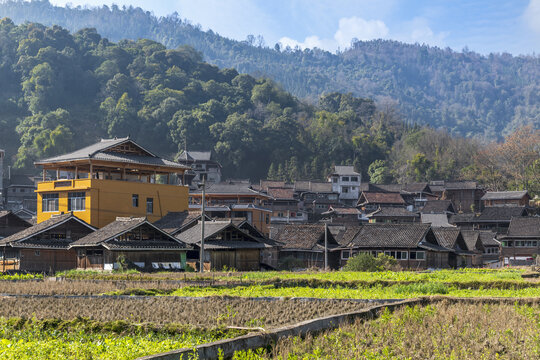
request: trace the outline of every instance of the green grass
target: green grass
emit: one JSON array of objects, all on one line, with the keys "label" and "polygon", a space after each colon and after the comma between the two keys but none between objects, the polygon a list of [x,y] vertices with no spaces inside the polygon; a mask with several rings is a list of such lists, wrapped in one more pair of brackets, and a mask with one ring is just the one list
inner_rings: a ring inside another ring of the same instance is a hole
[{"label": "green grass", "polygon": [[424,284],[416,284],[385,286],[378,285],[369,287],[354,288],[340,287],[321,288],[301,287],[276,287],[272,285],[262,285],[240,286],[232,288],[222,287],[184,287],[174,291],[169,295],[194,297],[209,296],[267,297],[303,297],[349,299],[395,299],[419,297],[429,295],[443,295],[462,297],[540,297],[540,288],[536,287],[517,289],[490,289],[486,288],[472,289],[460,289],[436,283],[426,283]]},{"label": "green grass", "polygon": [[99,323],[91,321],[78,319],[71,321],[53,320],[40,320],[10,319],[0,318],[0,359],[36,360],[43,359],[98,359],[125,360],[186,347],[191,347],[223,338],[241,335],[241,332],[229,332],[217,330],[211,331],[192,330],[173,328],[160,329],[128,324],[124,322]]},{"label": "green grass", "polygon": [[403,307],[394,312],[386,311],[377,319],[365,321],[359,320],[352,324],[344,324],[338,329],[313,336],[308,334],[305,338],[296,337],[279,340],[271,349],[261,349],[237,352],[232,359],[239,360],[272,359],[276,360],[347,359],[515,359],[540,359],[540,313],[538,305],[484,304],[461,304],[439,303],[427,306]]},{"label": "green grass", "polygon": [[41,274],[12,274],[14,275],[6,274],[0,274],[0,280],[10,281],[21,280],[43,279],[43,275]]}]

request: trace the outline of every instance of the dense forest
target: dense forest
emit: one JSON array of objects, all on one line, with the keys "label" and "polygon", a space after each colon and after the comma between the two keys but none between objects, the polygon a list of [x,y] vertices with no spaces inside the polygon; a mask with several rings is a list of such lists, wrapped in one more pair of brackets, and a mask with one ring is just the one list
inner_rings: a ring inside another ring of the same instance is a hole
[{"label": "dense forest", "polygon": [[520,126],[531,124],[536,128],[540,128],[540,57],[532,55],[515,57],[509,54],[492,54],[484,56],[465,49],[461,52],[422,45],[379,40],[353,43],[350,48],[336,54],[317,49],[309,50],[291,49],[265,43],[260,36],[250,36],[244,41],[236,41],[225,38],[210,30],[206,31],[175,14],[160,19],[139,8],[114,6],[88,9],[84,8],[56,7],[45,1],[5,1],[0,4],[0,17],[6,16],[18,23],[33,21],[49,25],[60,25],[72,31],[94,26],[98,32],[112,41],[145,38],[156,40],[171,49],[184,45],[190,45],[201,53],[206,61],[219,67],[234,68],[241,73],[248,73],[256,77],[268,77],[296,96],[315,103],[320,95],[334,92],[351,93],[355,96],[374,99],[378,104],[393,103],[407,122],[445,129],[451,133],[469,137],[474,136],[500,140]]},{"label": "dense forest", "polygon": [[[193,150],[213,150],[223,166],[225,177],[258,179],[266,177],[285,180],[304,179],[324,179],[334,164],[352,164],[367,179],[379,183],[393,181],[401,182],[459,178],[465,174],[494,186],[529,187],[532,180],[539,184],[540,165],[537,145],[540,141],[540,131],[527,128],[521,130],[529,141],[523,143],[518,136],[491,150],[498,155],[490,165],[479,156],[489,149],[470,139],[453,136],[447,132],[417,125],[409,126],[392,107],[377,106],[373,100],[335,92],[322,95],[315,106],[301,101],[268,79],[238,73],[235,69],[217,67],[203,61],[200,53],[188,45],[172,50],[152,40],[124,40],[114,43],[100,36],[95,29],[83,29],[73,34],[58,26],[49,27],[32,23],[16,25],[8,18],[0,19],[0,109],[0,146],[6,150],[10,162],[18,171],[32,172],[34,160],[76,149],[105,137],[129,135],[137,141],[163,155],[173,158],[186,147]],[[519,168],[510,157],[502,157],[517,150],[524,156]]]}]

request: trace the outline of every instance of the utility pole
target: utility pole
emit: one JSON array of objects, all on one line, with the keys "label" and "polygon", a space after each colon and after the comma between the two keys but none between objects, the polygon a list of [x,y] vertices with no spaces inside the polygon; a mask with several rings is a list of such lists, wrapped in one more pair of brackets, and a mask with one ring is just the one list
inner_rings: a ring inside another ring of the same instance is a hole
[{"label": "utility pole", "polygon": [[324,265],[325,271],[328,271],[328,225],[325,221],[325,228],[324,226],[325,232],[324,253]]},{"label": "utility pole", "polygon": [[200,258],[200,272],[203,273],[204,271],[204,251],[205,229],[205,182],[206,178],[207,177],[203,176],[202,183],[202,202],[201,223],[201,237]]}]

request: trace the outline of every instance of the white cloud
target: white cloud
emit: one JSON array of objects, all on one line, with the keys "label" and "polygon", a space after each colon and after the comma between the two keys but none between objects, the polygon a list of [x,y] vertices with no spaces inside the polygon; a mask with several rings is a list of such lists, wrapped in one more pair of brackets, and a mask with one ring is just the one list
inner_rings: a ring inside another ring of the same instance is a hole
[{"label": "white cloud", "polygon": [[429,27],[427,19],[420,17],[415,17],[412,21],[408,22],[404,25],[402,34],[394,38],[405,42],[420,43],[420,44],[424,43],[429,45],[442,47],[446,45],[445,38],[450,34],[447,32],[442,32],[436,33]]},{"label": "white cloud", "polygon": [[523,15],[526,22],[530,29],[534,31],[535,33],[540,34],[540,0],[531,0]]},{"label": "white cloud", "polygon": [[284,47],[289,46],[294,49],[297,46],[302,49],[315,47],[331,51],[335,51],[339,48],[343,49],[351,46],[352,39],[365,40],[369,40],[387,37],[389,32],[388,28],[382,20],[366,20],[355,16],[348,18],[340,18],[338,28],[334,35],[333,39],[322,39],[315,35],[307,37],[303,42],[287,37],[282,37],[279,41]]},{"label": "white cloud", "polygon": [[334,38],[340,48],[350,47],[352,39],[365,40],[384,38],[388,35],[389,29],[382,20],[367,20],[354,16],[349,18],[341,18],[339,21],[339,27],[334,36]]}]

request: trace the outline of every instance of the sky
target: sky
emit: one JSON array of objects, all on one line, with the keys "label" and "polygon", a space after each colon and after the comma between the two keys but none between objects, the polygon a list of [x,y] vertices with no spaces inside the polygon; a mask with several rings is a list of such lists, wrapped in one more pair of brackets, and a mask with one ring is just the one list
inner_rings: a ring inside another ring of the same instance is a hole
[{"label": "sky", "polygon": [[273,47],[278,42],[285,46],[308,48],[316,47],[331,51],[343,50],[350,46],[352,40],[390,39],[411,43],[423,43],[444,48],[449,47],[459,52],[466,47],[470,50],[484,54],[508,52],[514,55],[540,53],[540,0],[320,0],[122,0],[108,1],[98,0],[49,0],[54,4],[62,6],[69,4],[73,6],[97,6],[105,4],[132,5],[153,12],[157,17],[177,12],[180,17],[232,39],[245,40],[248,35],[262,35],[267,46]]}]

